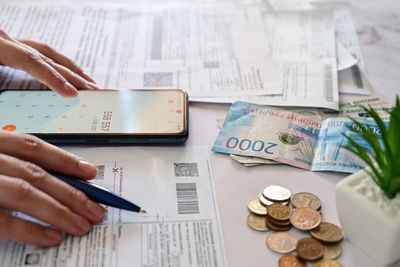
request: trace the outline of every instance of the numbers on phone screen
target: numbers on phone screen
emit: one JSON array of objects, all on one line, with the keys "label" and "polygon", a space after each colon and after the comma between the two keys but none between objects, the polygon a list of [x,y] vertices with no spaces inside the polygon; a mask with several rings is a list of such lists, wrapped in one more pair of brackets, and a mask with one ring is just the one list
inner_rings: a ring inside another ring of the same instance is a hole
[{"label": "numbers on phone screen", "polygon": [[101,130],[104,131],[108,131],[110,130],[112,115],[112,111],[104,111],[103,116],[103,120],[101,124]]}]

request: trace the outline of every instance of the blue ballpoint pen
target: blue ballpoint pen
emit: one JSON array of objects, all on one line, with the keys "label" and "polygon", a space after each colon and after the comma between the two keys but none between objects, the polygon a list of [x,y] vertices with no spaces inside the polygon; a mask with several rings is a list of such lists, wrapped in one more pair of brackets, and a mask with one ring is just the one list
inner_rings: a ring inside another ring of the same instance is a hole
[{"label": "blue ballpoint pen", "polygon": [[88,197],[92,200],[98,203],[117,208],[121,209],[136,212],[145,213],[147,212],[135,204],[119,196],[113,192],[103,187],[93,183],[85,181],[75,177],[47,170],[48,173],[57,178],[65,182],[81,191]]}]

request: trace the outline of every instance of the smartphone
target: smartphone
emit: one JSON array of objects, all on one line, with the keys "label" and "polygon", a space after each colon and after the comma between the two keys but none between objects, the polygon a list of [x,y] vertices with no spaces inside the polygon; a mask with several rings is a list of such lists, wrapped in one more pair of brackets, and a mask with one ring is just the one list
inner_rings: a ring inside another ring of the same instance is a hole
[{"label": "smartphone", "polygon": [[74,98],[65,98],[50,90],[5,90],[0,93],[0,129],[7,131],[32,134],[48,142],[56,144],[105,144],[109,143],[118,144],[173,143],[181,143],[186,141],[189,133],[188,124],[188,94],[182,90],[119,90],[79,91],[79,96]]}]

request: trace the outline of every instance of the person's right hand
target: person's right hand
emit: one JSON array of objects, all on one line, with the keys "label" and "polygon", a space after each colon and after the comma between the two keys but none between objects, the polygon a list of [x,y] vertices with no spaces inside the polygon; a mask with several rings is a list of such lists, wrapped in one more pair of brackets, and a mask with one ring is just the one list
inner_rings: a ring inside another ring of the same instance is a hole
[{"label": "person's right hand", "polygon": [[44,84],[64,97],[74,97],[78,95],[77,89],[99,90],[91,77],[84,73],[82,69],[70,59],[55,50],[46,44],[34,40],[18,39],[13,38],[0,28],[0,65],[4,65],[25,71]]},{"label": "person's right hand", "polygon": [[[55,146],[49,144],[31,135],[10,133],[0,130],[0,238],[30,243],[45,247],[58,245],[63,239],[63,232],[77,236],[85,235],[91,229],[91,223],[101,222],[105,214],[105,208],[87,198],[85,194],[60,180],[48,174],[44,169],[52,170],[88,180],[95,177],[98,169],[93,165],[78,157]],[[18,211],[51,225],[45,226],[13,216],[11,211]]]}]

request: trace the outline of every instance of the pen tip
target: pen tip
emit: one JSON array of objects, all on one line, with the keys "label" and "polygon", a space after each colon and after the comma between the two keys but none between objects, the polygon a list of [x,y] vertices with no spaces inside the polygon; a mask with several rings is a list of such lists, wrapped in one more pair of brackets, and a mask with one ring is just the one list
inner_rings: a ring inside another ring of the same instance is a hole
[{"label": "pen tip", "polygon": [[141,209],[140,212],[141,213],[147,213],[145,210]]}]

